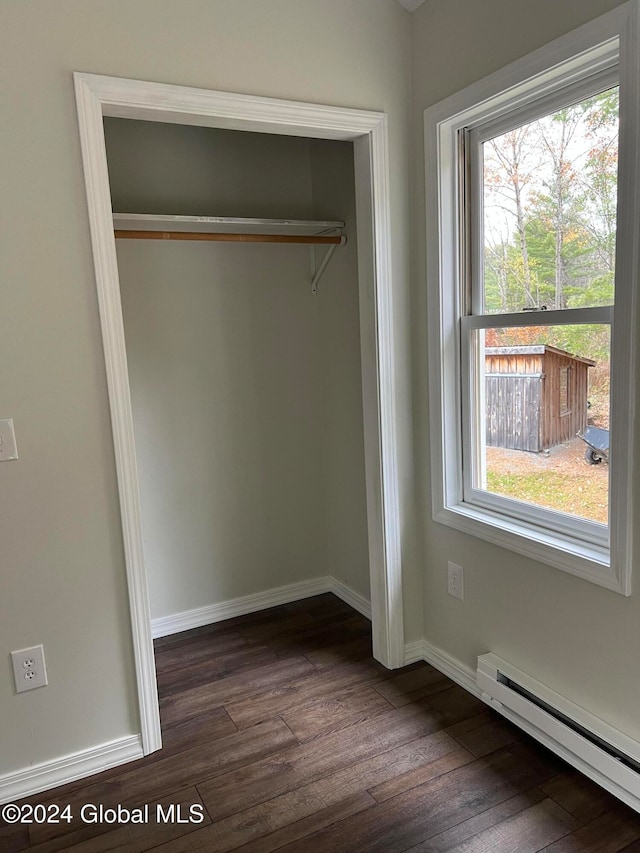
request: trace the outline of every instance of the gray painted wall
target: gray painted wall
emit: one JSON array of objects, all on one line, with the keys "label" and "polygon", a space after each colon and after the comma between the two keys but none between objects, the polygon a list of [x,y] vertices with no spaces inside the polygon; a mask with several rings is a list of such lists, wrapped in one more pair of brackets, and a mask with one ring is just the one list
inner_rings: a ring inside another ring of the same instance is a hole
[{"label": "gray painted wall", "polygon": [[358,278],[353,149],[351,144],[313,139],[311,143],[312,192],[315,215],[320,219],[332,219],[338,210],[340,219],[344,220],[349,243],[336,252],[319,286],[318,308],[322,404],[320,418],[323,446],[327,563],[329,573],[368,599],[370,595],[367,534],[366,497],[363,491],[365,479],[359,317],[359,293],[353,282]]},{"label": "gray painted wall", "polygon": [[[4,664],[0,669],[0,774],[52,760],[139,732],[128,602],[109,411],[71,72],[81,71],[305,101],[387,111],[390,123],[394,272],[400,292],[408,281],[408,225],[409,17],[394,0],[323,0],[321,9],[315,0],[181,0],[99,0],[89,3],[84,0],[1,0],[0,53],[3,75],[2,134],[4,155],[0,167],[4,215],[0,238],[4,300],[0,323],[0,380],[2,417],[14,417],[21,460],[3,465],[0,474],[0,530],[2,573],[0,640]],[[48,688],[15,696],[7,652],[43,641],[50,675]],[[408,588],[409,625],[414,637],[421,631],[420,581],[413,561],[413,587]],[[403,435],[411,434],[410,403],[401,397]],[[402,474],[411,475],[410,454],[406,453]]]},{"label": "gray painted wall", "polygon": [[[416,435],[423,437],[416,448],[416,463],[422,477],[425,556],[425,638],[475,670],[476,655],[493,651],[628,734],[640,738],[640,683],[637,673],[640,638],[640,599],[636,592],[629,599],[431,521],[428,449],[428,415],[426,395],[417,395]],[[414,68],[414,258],[415,273],[413,339],[416,389],[427,385],[425,286],[424,213],[423,109],[617,5],[615,0],[538,0],[534,3],[493,0],[473,4],[464,0],[430,0],[414,15],[412,32]],[[459,602],[446,593],[447,559],[462,565],[465,570],[465,602]]]}]

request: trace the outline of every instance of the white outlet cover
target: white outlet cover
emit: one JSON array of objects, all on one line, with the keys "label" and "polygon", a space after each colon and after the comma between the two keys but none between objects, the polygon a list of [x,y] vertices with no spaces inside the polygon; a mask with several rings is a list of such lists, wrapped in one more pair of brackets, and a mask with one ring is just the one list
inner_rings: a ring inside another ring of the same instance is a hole
[{"label": "white outlet cover", "polygon": [[462,566],[448,561],[448,593],[453,596],[461,600],[464,600],[464,571]]},{"label": "white outlet cover", "polygon": [[45,686],[48,684],[44,655],[43,644],[11,652],[11,656],[16,690],[19,693]]},{"label": "white outlet cover", "polygon": [[0,461],[18,460],[18,457],[13,418],[7,419],[0,419]]}]

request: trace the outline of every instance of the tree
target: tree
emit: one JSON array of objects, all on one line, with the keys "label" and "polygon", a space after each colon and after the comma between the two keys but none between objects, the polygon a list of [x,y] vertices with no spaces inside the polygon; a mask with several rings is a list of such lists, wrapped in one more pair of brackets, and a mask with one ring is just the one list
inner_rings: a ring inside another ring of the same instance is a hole
[{"label": "tree", "polygon": [[585,115],[579,105],[561,110],[536,122],[540,137],[551,171],[549,178],[543,181],[544,189],[536,194],[538,213],[548,221],[554,236],[554,308],[567,308],[567,287],[569,283],[569,254],[580,253],[580,215],[581,199],[577,192],[578,186],[578,176],[571,153],[572,143]]},{"label": "tree", "polygon": [[[590,304],[610,304],[613,300],[613,283],[615,264],[618,144],[619,89],[615,87],[594,97],[585,103],[587,132],[586,139],[590,143],[583,180],[584,192],[588,207],[588,214],[585,218],[585,225],[589,233],[600,274],[592,283],[598,286],[597,298],[607,300]],[[605,295],[602,289],[605,283],[609,292]]]},{"label": "tree", "polygon": [[[491,192],[494,206],[507,214],[509,218],[515,217],[516,232],[521,259],[521,268],[520,282],[525,307],[535,307],[537,303],[533,289],[526,233],[526,220],[525,197],[536,170],[535,146],[531,145],[532,139],[531,125],[525,125],[487,142],[484,149],[484,177],[485,189]],[[508,288],[505,288],[506,303],[503,310],[517,310],[521,306],[508,297]]]},{"label": "tree", "polygon": [[512,311],[527,308],[563,308],[612,303],[615,256],[618,111],[618,89],[614,88],[501,135],[484,144],[485,274],[485,303],[489,311]]}]

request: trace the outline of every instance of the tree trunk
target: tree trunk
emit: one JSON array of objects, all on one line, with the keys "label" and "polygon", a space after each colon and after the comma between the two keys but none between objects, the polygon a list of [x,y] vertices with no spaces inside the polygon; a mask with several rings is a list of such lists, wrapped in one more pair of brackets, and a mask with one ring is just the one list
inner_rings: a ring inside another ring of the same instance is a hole
[{"label": "tree trunk", "polygon": [[519,168],[519,154],[516,134],[514,133],[511,140],[512,146],[512,160],[513,168],[511,173],[511,177],[514,191],[516,210],[517,227],[523,266],[523,286],[525,294],[525,299],[526,307],[535,307],[536,303],[531,292],[531,278],[529,258],[526,237],[524,212],[522,202]]}]

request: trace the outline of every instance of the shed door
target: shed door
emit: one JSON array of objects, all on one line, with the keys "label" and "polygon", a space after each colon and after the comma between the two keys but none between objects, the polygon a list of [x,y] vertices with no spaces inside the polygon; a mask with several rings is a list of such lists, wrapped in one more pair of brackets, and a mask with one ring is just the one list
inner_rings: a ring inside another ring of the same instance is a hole
[{"label": "shed door", "polygon": [[536,452],[541,451],[540,420],[541,392],[542,381],[539,375],[486,374],[486,445],[491,446]]}]

